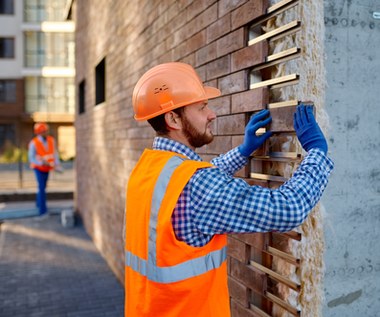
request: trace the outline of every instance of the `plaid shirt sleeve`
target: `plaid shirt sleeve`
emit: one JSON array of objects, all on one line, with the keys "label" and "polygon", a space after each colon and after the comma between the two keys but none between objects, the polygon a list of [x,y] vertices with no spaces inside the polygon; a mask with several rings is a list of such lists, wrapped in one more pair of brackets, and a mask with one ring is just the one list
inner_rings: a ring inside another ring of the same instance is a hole
[{"label": "plaid shirt sleeve", "polygon": [[225,154],[223,154],[211,160],[211,163],[216,166],[222,171],[228,175],[231,176],[234,174],[245,165],[247,164],[248,160],[246,157],[241,154],[237,147],[235,147],[235,148]]},{"label": "plaid shirt sleeve", "polygon": [[179,237],[187,243],[194,246],[201,246],[207,243],[214,234],[231,233],[243,233],[277,231],[289,231],[300,225],[319,200],[327,184],[329,176],[333,168],[333,163],[321,150],[313,149],[308,154],[290,180],[277,189],[270,189],[257,186],[249,186],[244,180],[231,177],[218,168],[210,168],[198,170],[191,179],[185,189],[176,207],[185,211],[182,215],[182,223],[177,223],[176,233],[180,232]]}]

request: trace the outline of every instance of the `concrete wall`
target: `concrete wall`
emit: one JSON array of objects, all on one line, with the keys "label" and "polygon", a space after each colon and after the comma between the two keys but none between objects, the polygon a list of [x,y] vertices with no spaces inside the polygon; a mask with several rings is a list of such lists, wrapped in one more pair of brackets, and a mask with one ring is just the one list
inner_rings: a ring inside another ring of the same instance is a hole
[{"label": "concrete wall", "polygon": [[380,2],[376,0],[348,1],[342,0],[325,0],[325,17],[326,37],[325,41],[327,78],[326,106],[330,117],[330,151],[336,165],[334,173],[323,201],[328,212],[325,231],[327,249],[325,255],[326,270],[325,287],[326,303],[324,309],[324,317],[352,317],[363,316],[372,317],[379,316],[380,302],[380,178],[379,158],[380,154],[380,106],[379,102],[380,78],[380,20],[373,19],[373,11],[380,11]]}]

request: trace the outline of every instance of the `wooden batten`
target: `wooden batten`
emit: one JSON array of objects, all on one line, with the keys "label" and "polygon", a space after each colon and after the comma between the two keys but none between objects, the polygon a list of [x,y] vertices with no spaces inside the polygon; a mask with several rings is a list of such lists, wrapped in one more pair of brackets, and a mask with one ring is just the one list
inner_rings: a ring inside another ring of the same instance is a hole
[{"label": "wooden batten", "polygon": [[255,316],[262,317],[272,317],[266,313],[262,310],[256,306],[252,304],[250,304],[250,309],[257,315]]},{"label": "wooden batten", "polygon": [[263,15],[257,19],[255,19],[254,23],[250,26],[253,27],[263,24],[266,21],[290,9],[294,7],[299,4],[299,0],[283,0],[273,5],[267,9],[266,14]]},{"label": "wooden batten", "polygon": [[255,83],[253,83],[250,85],[250,89],[254,89],[262,87],[270,87],[274,85],[284,84],[285,83],[293,81],[298,80],[299,76],[300,75],[294,74],[289,74],[291,75],[287,75],[276,78],[263,81]]},{"label": "wooden batten", "polygon": [[275,232],[272,234],[284,236],[285,237],[290,238],[294,240],[301,241],[302,239],[302,234],[294,231],[291,231],[287,232]]},{"label": "wooden batten", "polygon": [[297,258],[292,255],[285,252],[279,250],[273,247],[269,246],[266,252],[267,252],[273,256],[275,256],[279,257],[296,266],[299,267],[300,263],[300,259]]},{"label": "wooden batten", "polygon": [[282,108],[283,107],[296,106],[298,105],[298,101],[296,100],[287,100],[289,101],[284,101],[272,103],[269,103],[267,106],[268,109]]},{"label": "wooden batten", "polygon": [[251,264],[252,268],[256,269],[266,274],[271,278],[283,284],[296,291],[300,291],[300,286],[298,283],[294,282],[278,273],[260,264],[253,261],[250,261],[250,266]]},{"label": "wooden batten", "polygon": [[[290,8],[290,6],[293,6],[298,4],[299,0],[282,0],[268,8],[267,10],[267,14],[269,14],[275,12],[276,12],[276,14],[280,13],[279,11],[284,9],[286,10]],[[282,12],[284,11],[280,11]]]},{"label": "wooden batten", "polygon": [[266,293],[265,291],[265,297],[267,298],[274,303],[286,310],[293,315],[297,317],[299,317],[301,316],[301,312],[297,309],[287,303],[283,300],[279,298],[271,293],[267,291]]},{"label": "wooden batten", "polygon": [[277,65],[281,63],[287,62],[294,59],[299,58],[301,55],[301,50],[297,47],[287,50],[271,55],[266,58],[264,63],[259,64],[253,67],[252,71],[257,71],[265,68]]},{"label": "wooden batten", "polygon": [[277,39],[283,36],[285,36],[289,34],[289,32],[293,32],[297,31],[294,29],[299,29],[301,22],[297,20],[295,20],[278,28],[263,34],[249,41],[248,44],[249,46],[257,43],[264,40],[274,38],[272,39]]},{"label": "wooden batten", "polygon": [[256,179],[271,181],[280,182],[286,182],[288,179],[284,177],[280,176],[276,176],[267,174],[255,173],[250,173],[250,177]]}]

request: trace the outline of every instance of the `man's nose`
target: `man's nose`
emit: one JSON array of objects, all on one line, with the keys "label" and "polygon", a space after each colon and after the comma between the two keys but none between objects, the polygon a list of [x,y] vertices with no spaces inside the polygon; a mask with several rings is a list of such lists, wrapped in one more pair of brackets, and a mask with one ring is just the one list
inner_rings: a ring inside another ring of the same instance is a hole
[{"label": "man's nose", "polygon": [[216,119],[216,113],[212,110],[210,108],[210,111],[208,117],[209,120],[212,121]]}]

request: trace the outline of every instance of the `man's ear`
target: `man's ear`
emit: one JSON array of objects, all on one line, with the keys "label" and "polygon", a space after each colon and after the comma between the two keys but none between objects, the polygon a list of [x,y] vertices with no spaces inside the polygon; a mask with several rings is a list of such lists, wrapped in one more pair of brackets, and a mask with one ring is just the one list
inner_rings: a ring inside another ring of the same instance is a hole
[{"label": "man's ear", "polygon": [[182,128],[181,120],[180,116],[176,113],[172,111],[168,111],[170,112],[165,113],[165,120],[166,124],[170,131],[171,130],[178,130]]}]

